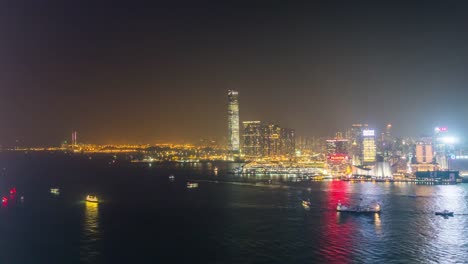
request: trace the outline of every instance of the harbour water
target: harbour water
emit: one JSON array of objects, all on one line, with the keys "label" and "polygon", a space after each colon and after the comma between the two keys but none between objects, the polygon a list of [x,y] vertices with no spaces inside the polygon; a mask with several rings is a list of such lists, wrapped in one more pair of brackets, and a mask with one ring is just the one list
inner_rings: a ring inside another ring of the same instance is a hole
[{"label": "harbour water", "polygon": [[[230,164],[215,164],[220,169],[215,173],[211,164],[136,164],[105,156],[67,155],[56,153],[0,153],[0,168],[5,168],[0,175],[0,190],[4,196],[13,185],[17,190],[17,197],[24,196],[24,202],[14,197],[0,207],[0,263],[237,263],[464,263],[468,258],[468,184],[430,186],[407,183],[356,183],[340,181],[328,181],[299,183],[277,178],[268,179],[250,176],[244,178],[226,173]],[[358,203],[362,201],[378,201],[382,207],[381,214],[357,215],[335,212],[337,202],[352,204]],[[455,216],[447,219],[434,215],[435,210],[449,209],[455,212]],[[95,193],[102,201],[98,204],[85,203],[84,199],[88,193]],[[199,182],[199,188],[186,189],[186,180]],[[48,190],[55,185],[60,187],[60,196],[51,195]],[[311,208],[304,208],[301,203],[302,199],[311,199]],[[172,183],[167,177],[172,174],[176,177]]]}]

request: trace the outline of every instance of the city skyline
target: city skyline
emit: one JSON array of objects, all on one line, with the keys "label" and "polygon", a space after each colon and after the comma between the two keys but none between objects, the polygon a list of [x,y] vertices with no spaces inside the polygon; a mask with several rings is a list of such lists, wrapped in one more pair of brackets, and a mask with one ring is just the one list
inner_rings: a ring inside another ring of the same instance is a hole
[{"label": "city skyline", "polygon": [[339,1],[335,0],[246,2],[238,1],[38,1],[0,1],[0,221],[3,240],[1,259],[10,264],[97,263],[421,263],[467,262],[468,256],[468,108],[468,59],[468,1]]},{"label": "city skyline", "polygon": [[[241,146],[246,145],[241,143],[241,137],[244,137],[245,132],[241,133],[240,127],[242,123],[260,122],[262,121],[256,121],[244,120],[240,118],[239,93],[237,90],[227,90],[228,97],[227,104],[227,134],[223,137],[215,139],[212,135],[205,135],[196,139],[192,139],[188,138],[171,141],[162,139],[150,142],[140,140],[137,142],[133,141],[113,142],[94,142],[86,139],[80,143],[91,144],[101,144],[105,145],[126,144],[154,145],[163,144],[194,144],[201,140],[205,141],[209,140],[216,143],[219,147],[226,145],[229,152],[234,156],[238,156],[241,150]],[[298,137],[309,138],[313,138],[342,139],[344,134],[349,140],[349,133],[362,134],[363,130],[369,130],[372,134],[372,138],[378,138],[379,133],[381,137],[389,138],[392,130],[393,132],[393,125],[389,123],[380,129],[366,123],[362,124],[354,124],[342,130],[337,130],[327,135],[314,136],[310,135],[303,135]],[[77,131],[73,131],[70,139],[64,138],[49,145],[39,143],[28,145],[18,139],[12,144],[6,147],[22,146],[20,147],[38,147],[57,146],[68,142],[72,145],[77,145]],[[431,136],[434,131],[443,128],[444,132],[448,132],[458,145],[465,145],[465,140],[452,131],[445,126],[438,126],[430,129],[431,133],[424,132],[420,132],[417,136],[413,135],[397,136],[394,138],[409,138],[418,139],[416,138]],[[267,120],[261,123],[273,125],[275,123]],[[359,127],[359,131],[353,132],[354,127]],[[370,156],[376,155],[373,150]],[[295,129],[292,129],[295,135]],[[372,142],[373,146],[372,148],[376,148]]]},{"label": "city skyline", "polygon": [[24,145],[56,145],[77,130],[83,142],[118,143],[194,142],[201,138],[226,139],[225,93],[229,88],[241,92],[242,107],[240,121],[264,120],[295,129],[298,136],[330,136],[354,123],[367,123],[381,133],[387,123],[393,124],[395,136],[417,136],[430,133],[435,126],[447,126],[460,138],[467,138],[468,122],[464,117],[468,113],[463,101],[467,96],[466,63],[462,59],[467,52],[465,5],[419,4],[390,4],[317,2],[308,6],[286,6],[279,4],[261,8],[232,8],[227,4],[194,8],[157,8],[116,1],[112,7],[103,4],[65,3],[52,9],[50,3],[36,3],[33,7],[12,3],[2,5],[4,23],[0,30],[5,37],[0,49],[2,56],[0,90],[0,145],[14,145],[17,139]]}]

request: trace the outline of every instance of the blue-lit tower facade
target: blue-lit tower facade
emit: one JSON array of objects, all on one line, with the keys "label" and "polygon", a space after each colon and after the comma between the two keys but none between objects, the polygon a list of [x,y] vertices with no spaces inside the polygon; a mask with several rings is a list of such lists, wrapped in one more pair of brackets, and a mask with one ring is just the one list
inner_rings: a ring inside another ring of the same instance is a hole
[{"label": "blue-lit tower facade", "polygon": [[228,149],[229,155],[228,153],[228,158],[232,160],[240,156],[240,136],[239,121],[240,123],[239,116],[239,106],[238,91],[233,90],[229,90],[228,93]]}]

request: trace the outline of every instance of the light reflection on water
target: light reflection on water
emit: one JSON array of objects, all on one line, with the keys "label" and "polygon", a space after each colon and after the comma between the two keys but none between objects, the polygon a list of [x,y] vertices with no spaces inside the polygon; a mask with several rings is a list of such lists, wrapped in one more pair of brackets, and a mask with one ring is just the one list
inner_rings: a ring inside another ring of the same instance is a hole
[{"label": "light reflection on water", "polygon": [[84,222],[82,236],[80,253],[82,262],[87,263],[96,263],[99,256],[99,252],[97,248],[97,245],[101,237],[99,225],[99,210],[98,203],[95,203],[86,201],[85,204]]},{"label": "light reflection on water", "polygon": [[[238,191],[238,195],[230,196],[229,201],[241,201],[251,204],[259,215],[263,213],[273,216],[269,218],[258,217],[256,224],[260,226],[270,225],[279,226],[288,233],[297,233],[290,240],[282,241],[283,245],[296,244],[304,245],[299,254],[292,257],[295,261],[288,258],[277,257],[277,262],[302,263],[301,254],[313,262],[322,263],[464,263],[468,251],[468,184],[433,186],[416,185],[409,183],[355,183],[339,181],[309,183],[309,188],[267,188],[261,185],[248,185],[228,184]],[[360,203],[362,198],[363,204],[378,201],[382,206],[382,213],[365,215],[341,213],[334,211],[338,202],[354,205]],[[276,229],[266,230],[250,227],[251,240],[255,241],[258,237],[267,236]],[[302,210],[284,210],[272,212],[266,205],[273,201],[278,204],[288,204],[290,208],[295,207]],[[456,216],[446,219],[435,215],[435,211],[445,209],[454,211]],[[279,219],[285,214],[291,219],[301,216],[297,222],[290,220],[286,226],[274,220]],[[312,204],[310,208],[302,209],[301,200],[310,199]],[[234,222],[238,227],[249,222],[237,217]],[[276,249],[277,252],[289,249],[285,246]],[[307,236],[300,236],[299,232],[304,232]],[[238,210],[239,206],[231,209]],[[278,238],[272,235],[271,239]]]},{"label": "light reflection on water", "polygon": [[374,215],[374,219],[375,231],[377,235],[381,235],[382,231],[381,222],[380,214],[376,213]]}]

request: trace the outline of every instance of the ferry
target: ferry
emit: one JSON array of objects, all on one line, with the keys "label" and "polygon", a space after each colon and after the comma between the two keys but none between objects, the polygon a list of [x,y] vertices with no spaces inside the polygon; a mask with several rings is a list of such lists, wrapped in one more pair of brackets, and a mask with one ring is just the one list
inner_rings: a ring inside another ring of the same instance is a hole
[{"label": "ferry", "polygon": [[98,203],[98,198],[96,196],[92,195],[87,195],[86,200],[86,202],[89,202]]},{"label": "ferry", "polygon": [[349,207],[341,204],[341,202],[339,202],[336,209],[339,212],[359,213],[380,213],[381,209],[380,204],[362,206],[359,205],[354,207]]},{"label": "ferry", "polygon": [[50,188],[50,193],[56,195],[60,195],[60,189],[58,188]]},{"label": "ferry", "polygon": [[454,216],[454,212],[448,211],[449,210],[445,210],[443,211],[435,212],[435,215],[446,216]]},{"label": "ferry", "polygon": [[198,187],[198,183],[196,183],[188,182],[187,184],[187,188],[191,189],[192,188],[197,188]]}]

